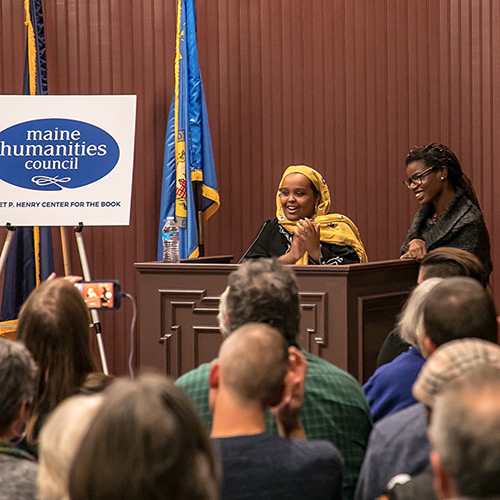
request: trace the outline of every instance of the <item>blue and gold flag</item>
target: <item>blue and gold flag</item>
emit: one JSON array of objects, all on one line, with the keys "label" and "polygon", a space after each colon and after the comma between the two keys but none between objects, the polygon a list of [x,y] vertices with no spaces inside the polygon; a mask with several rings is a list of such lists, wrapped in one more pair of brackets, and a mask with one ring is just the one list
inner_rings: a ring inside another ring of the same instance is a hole
[{"label": "blue and gold flag", "polygon": [[197,181],[201,183],[202,206],[197,209],[202,211],[204,222],[218,210],[220,204],[205,100],[198,58],[196,39],[196,17],[194,0],[178,0],[175,61],[175,89],[168,120],[165,147],[158,245],[158,260],[162,259],[163,248],[161,234],[162,228],[168,216],[175,216],[179,230],[179,258],[193,258],[199,255],[196,209],[192,182]]},{"label": "blue and gold flag", "polygon": [[[15,232],[6,263],[4,277],[4,284],[2,298],[1,321],[16,319],[21,306],[31,291],[54,270],[51,228],[45,227],[19,227]],[[27,37],[24,76],[23,93],[33,95],[47,95],[47,73],[44,28],[42,6],[41,0],[25,0],[25,6],[27,33]]]}]

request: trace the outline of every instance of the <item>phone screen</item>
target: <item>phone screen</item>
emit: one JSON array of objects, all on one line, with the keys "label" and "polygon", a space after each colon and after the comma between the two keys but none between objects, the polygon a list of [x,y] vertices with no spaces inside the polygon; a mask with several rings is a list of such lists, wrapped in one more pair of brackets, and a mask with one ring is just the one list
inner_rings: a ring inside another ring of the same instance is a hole
[{"label": "phone screen", "polygon": [[116,292],[117,283],[112,281],[92,281],[90,282],[84,282],[76,283],[75,285],[82,295],[87,307],[93,309],[112,309],[119,306],[119,300],[117,303]]}]

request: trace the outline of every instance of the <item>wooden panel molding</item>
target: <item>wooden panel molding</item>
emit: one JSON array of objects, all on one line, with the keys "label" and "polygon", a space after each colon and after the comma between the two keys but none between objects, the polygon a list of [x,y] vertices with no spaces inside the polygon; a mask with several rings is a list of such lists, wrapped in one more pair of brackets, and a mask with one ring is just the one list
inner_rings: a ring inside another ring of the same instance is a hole
[{"label": "wooden panel molding", "polygon": [[389,332],[393,329],[396,323],[398,315],[408,296],[410,291],[406,291],[385,293],[362,296],[358,298],[358,339],[359,359],[364,361],[358,365],[358,379],[364,382],[373,374],[376,368],[376,362],[380,348]]},{"label": "wooden panel molding", "polygon": [[322,358],[322,349],[328,347],[329,343],[328,302],[328,292],[299,292],[299,298],[302,310],[302,314],[301,323],[302,327],[299,333],[298,343],[310,352]]}]

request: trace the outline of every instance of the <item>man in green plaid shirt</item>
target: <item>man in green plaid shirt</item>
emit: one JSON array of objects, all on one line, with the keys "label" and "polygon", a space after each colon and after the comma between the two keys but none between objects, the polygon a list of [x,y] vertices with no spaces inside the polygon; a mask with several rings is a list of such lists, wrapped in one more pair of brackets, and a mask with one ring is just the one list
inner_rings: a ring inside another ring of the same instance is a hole
[{"label": "man in green plaid shirt", "polygon": [[[308,439],[326,439],[332,442],[343,455],[345,463],[343,485],[343,500],[352,500],[371,427],[370,411],[360,385],[351,375],[317,356],[302,350],[308,364],[303,405],[299,414]],[[221,297],[219,319],[222,335],[226,336],[232,331],[248,323],[266,323],[279,330],[286,338],[290,346],[298,347],[296,343],[300,317],[300,309],[297,283],[292,270],[271,259],[261,259],[247,262],[230,275],[228,287]],[[210,363],[206,363],[180,377],[175,383],[186,391],[209,433],[212,425],[212,416],[209,407],[209,379]],[[277,428],[269,411],[266,420],[267,431],[277,434]]]}]

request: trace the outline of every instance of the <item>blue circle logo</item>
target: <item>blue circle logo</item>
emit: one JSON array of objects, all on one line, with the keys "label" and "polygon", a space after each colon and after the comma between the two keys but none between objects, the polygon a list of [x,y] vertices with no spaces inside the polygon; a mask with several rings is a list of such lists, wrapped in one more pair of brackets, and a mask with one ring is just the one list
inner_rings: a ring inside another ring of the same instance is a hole
[{"label": "blue circle logo", "polygon": [[52,191],[85,186],[105,177],[117,164],[120,154],[118,144],[110,134],[98,127],[88,123],[76,120],[51,118],[34,120],[17,124],[0,132],[0,179],[19,187],[42,191]]}]

